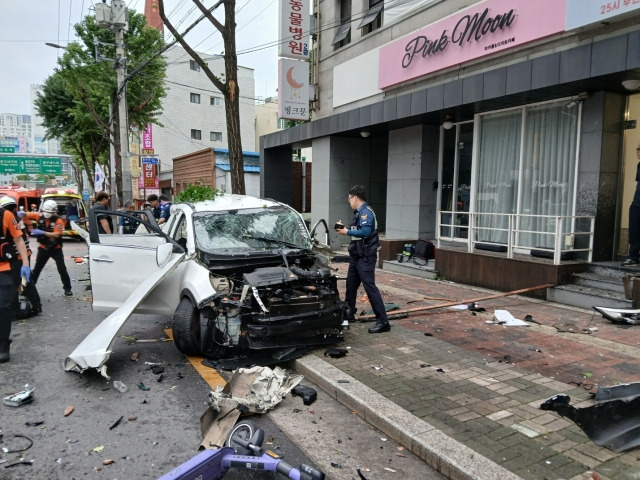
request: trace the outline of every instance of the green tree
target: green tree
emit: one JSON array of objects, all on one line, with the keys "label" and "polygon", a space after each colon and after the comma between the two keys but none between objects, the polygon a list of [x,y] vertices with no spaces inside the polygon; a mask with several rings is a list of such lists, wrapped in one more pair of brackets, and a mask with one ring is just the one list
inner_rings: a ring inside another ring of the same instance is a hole
[{"label": "green tree", "polygon": [[[116,178],[118,195],[122,198],[122,186],[119,130],[114,116],[109,117],[109,105],[113,104],[113,112],[117,112],[117,82],[113,59],[115,58],[115,39],[112,31],[98,27],[93,16],[88,16],[73,27],[79,40],[68,45],[53,74],[45,81],[42,93],[36,100],[36,106],[47,131],[47,138],[59,138],[65,152],[71,154],[75,165],[86,172],[89,178],[94,178],[96,161],[109,173],[109,146],[111,135],[116,153]],[[125,49],[129,69],[136,70],[136,65],[145,65],[126,83],[129,126],[141,129],[150,123],[158,123],[157,117],[161,111],[161,101],[166,95],[164,84],[166,60],[157,54],[164,46],[162,35],[158,30],[147,26],[145,16],[129,10],[129,30],[125,37]],[[106,61],[97,61],[96,56],[99,51],[99,58]]]}]

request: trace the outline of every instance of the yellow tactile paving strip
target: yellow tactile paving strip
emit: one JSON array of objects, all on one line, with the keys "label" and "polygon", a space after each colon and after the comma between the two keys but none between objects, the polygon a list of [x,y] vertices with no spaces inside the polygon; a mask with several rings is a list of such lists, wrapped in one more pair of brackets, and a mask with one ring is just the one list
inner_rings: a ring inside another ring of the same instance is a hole
[{"label": "yellow tactile paving strip", "polygon": [[[219,385],[223,387],[226,385],[226,381],[221,377],[215,369],[205,366],[202,362],[205,358],[198,356],[185,356],[195,369],[214,391]],[[172,331],[171,327],[164,330],[164,331],[171,340],[173,340]]]}]

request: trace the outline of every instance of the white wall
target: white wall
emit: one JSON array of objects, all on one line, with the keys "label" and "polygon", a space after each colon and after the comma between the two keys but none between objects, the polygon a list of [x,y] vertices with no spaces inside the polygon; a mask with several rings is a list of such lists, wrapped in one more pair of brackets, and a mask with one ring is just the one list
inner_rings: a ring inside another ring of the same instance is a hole
[{"label": "white wall", "polygon": [[[244,176],[245,184],[245,193],[249,196],[260,197],[260,173],[251,173],[245,172]],[[216,185],[219,190],[223,190],[225,193],[232,194],[231,181],[231,172],[216,168]]]},{"label": "white wall", "polygon": [[[165,54],[168,63],[165,84],[167,95],[163,101],[162,112],[158,119],[164,126],[153,125],[154,153],[160,157],[162,178],[167,178],[167,172],[173,170],[173,158],[206,148],[228,148],[224,100],[221,106],[210,106],[210,96],[222,97],[221,93],[212,84],[203,71],[190,70],[190,56],[180,47],[172,47]],[[238,79],[240,94],[240,116],[242,149],[251,152],[254,148],[255,128],[255,111],[254,102],[255,90],[253,69],[238,66]],[[222,57],[202,54],[200,54],[215,74],[219,75],[224,72],[224,61]],[[202,140],[191,140],[191,129],[201,130]],[[210,134],[212,132],[222,132],[222,141],[210,141]],[[190,102],[190,93],[200,94],[200,104]]]}]

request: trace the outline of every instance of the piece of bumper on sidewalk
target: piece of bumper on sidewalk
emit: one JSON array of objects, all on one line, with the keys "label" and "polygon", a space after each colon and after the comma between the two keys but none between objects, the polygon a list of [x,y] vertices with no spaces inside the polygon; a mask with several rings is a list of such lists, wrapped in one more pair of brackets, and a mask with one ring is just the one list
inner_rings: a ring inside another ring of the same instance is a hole
[{"label": "piece of bumper on sidewalk", "polygon": [[388,332],[391,328],[389,322],[382,324],[377,324],[374,326],[368,329],[368,332],[372,334]]}]

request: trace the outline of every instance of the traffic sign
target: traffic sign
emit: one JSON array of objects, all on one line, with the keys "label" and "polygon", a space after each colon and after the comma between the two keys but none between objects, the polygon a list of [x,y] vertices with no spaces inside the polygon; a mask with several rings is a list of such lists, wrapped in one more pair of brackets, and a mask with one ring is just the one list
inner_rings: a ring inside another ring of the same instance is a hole
[{"label": "traffic sign", "polygon": [[90,197],[90,190],[88,189],[82,189],[82,193],[81,191],[83,201],[88,201]]},{"label": "traffic sign", "polygon": [[0,153],[15,153],[15,147],[12,147],[0,146]]},{"label": "traffic sign", "polygon": [[142,152],[142,154],[145,155],[153,155],[154,153],[154,149],[144,149],[143,147]]},{"label": "traffic sign", "polygon": [[156,165],[160,162],[159,161],[158,157],[142,157],[142,164],[147,164]]},{"label": "traffic sign", "polygon": [[56,157],[21,156],[19,155],[12,156],[6,155],[0,155],[0,173],[9,174],[49,174],[58,175],[62,173],[61,157]]}]

